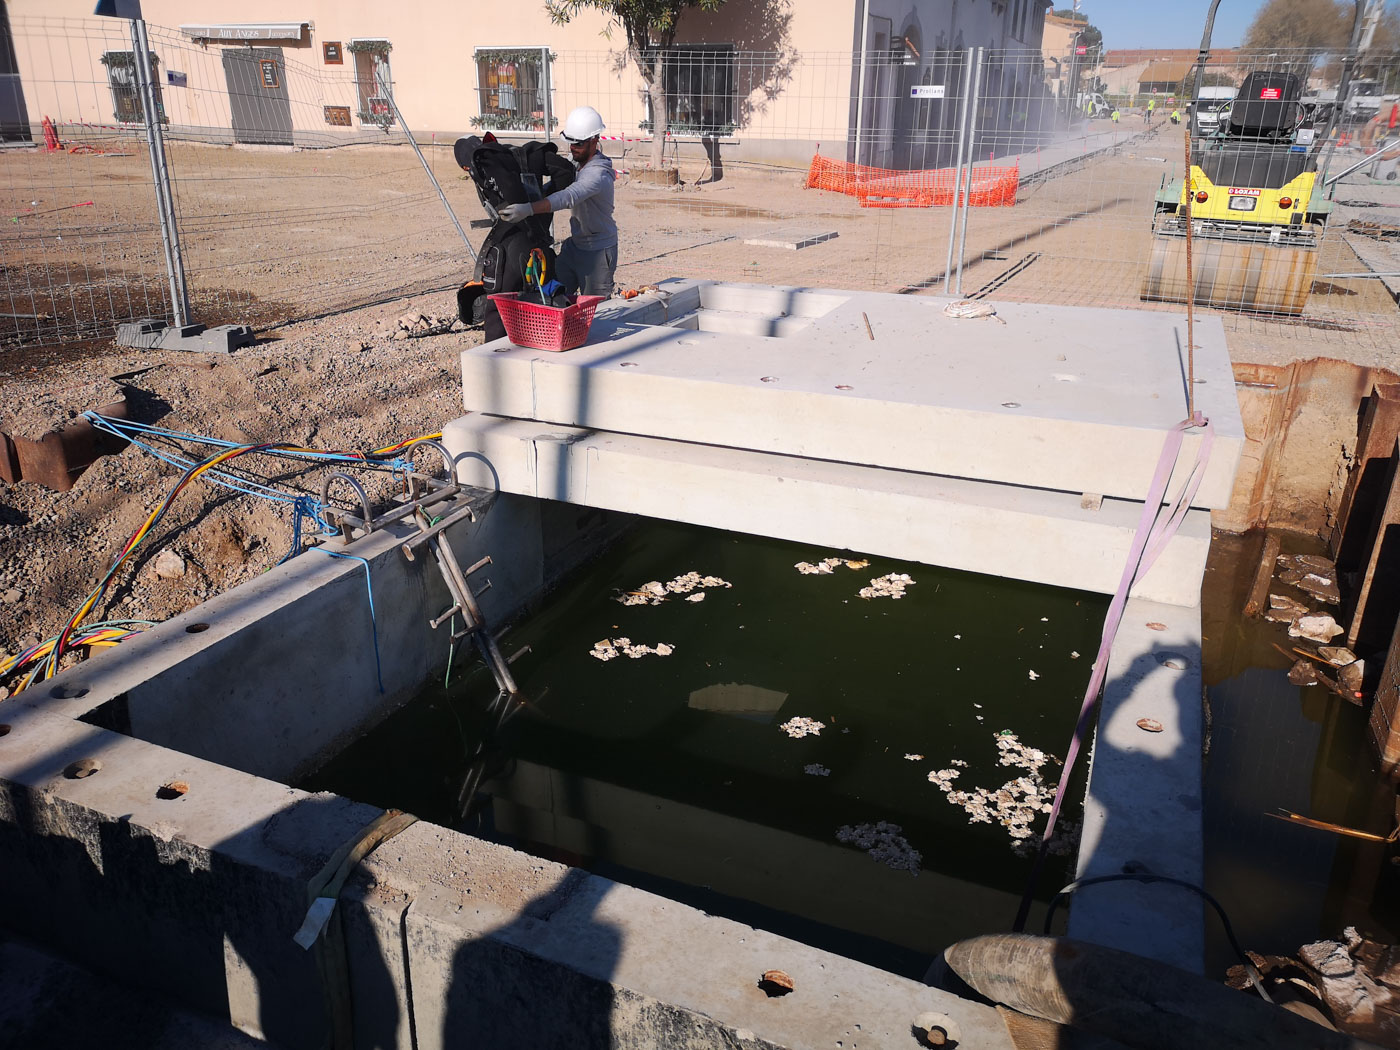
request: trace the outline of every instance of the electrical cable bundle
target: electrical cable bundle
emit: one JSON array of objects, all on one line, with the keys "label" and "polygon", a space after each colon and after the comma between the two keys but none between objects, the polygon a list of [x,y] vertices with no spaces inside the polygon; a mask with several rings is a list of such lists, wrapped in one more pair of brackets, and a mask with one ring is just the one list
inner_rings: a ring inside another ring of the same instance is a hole
[{"label": "electrical cable bundle", "polygon": [[[293,547],[286,558],[294,556],[300,549],[300,522],[305,515],[311,517],[326,535],[335,531],[324,518],[325,506],[311,497],[284,492],[247,477],[217,468],[241,456],[257,453],[305,462],[351,464],[406,473],[412,465],[397,455],[424,440],[435,440],[441,433],[419,436],[371,451],[349,450],[318,450],[287,443],[237,444],[208,437],[172,431],[88,412],[83,415],[97,428],[123,438],[168,463],[184,467],[184,473],[161,502],[125,542],[102,577],[56,635],[13,656],[0,657],[0,679],[30,668],[15,692],[52,677],[58,671],[61,658],[71,651],[111,646],[153,625],[147,620],[110,620],[80,628],[83,620],[102,599],[124,563],[161,520],[180,494],[193,479],[203,476],[221,486],[247,494],[291,504],[295,512]],[[147,438],[215,445],[220,449],[198,460],[151,445]]]}]

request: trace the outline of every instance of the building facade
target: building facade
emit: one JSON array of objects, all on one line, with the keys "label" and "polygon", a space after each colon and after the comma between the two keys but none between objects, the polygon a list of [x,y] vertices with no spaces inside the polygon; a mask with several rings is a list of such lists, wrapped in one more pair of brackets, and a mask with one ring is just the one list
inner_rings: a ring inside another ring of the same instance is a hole
[{"label": "building facade", "polygon": [[[431,0],[401,5],[338,0],[143,0],[161,119],[180,136],[251,145],[317,145],[377,136],[402,123],[420,139],[446,140],[476,130],[535,137],[556,131],[570,107],[587,103],[599,108],[615,138],[647,140],[655,123],[645,82],[627,55],[624,33],[597,11],[585,11],[569,24],[554,23],[541,0],[513,6]],[[1039,51],[1047,0],[731,0],[715,12],[687,11],[663,67],[668,123],[678,148],[707,138],[759,153],[808,152],[818,144],[869,164],[910,164],[909,142],[951,125],[962,48],[985,47],[993,53],[986,71],[987,96],[1028,98],[1043,89]],[[70,125],[139,126],[142,115],[126,21],[92,17],[92,0],[2,0],[8,12],[14,51],[14,96],[34,127],[46,116]],[[913,86],[946,84],[945,98],[928,103],[914,97]]]}]

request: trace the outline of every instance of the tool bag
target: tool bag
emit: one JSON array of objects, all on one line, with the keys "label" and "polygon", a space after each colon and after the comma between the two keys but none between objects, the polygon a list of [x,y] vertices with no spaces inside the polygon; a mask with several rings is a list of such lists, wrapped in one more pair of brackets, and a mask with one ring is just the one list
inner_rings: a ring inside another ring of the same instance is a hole
[{"label": "tool bag", "polygon": [[552,275],[555,258],[551,215],[538,215],[513,224],[499,220],[499,211],[504,205],[538,200],[571,184],[576,174],[571,163],[558,155],[557,144],[532,141],[515,147],[500,143],[489,132],[485,137],[469,136],[456,140],[453,156],[473,181],[486,213],[495,221],[480,250],[472,280],[465,283],[457,294],[459,317],[467,324],[482,323],[487,342],[505,335],[504,327],[489,294],[524,291],[524,264],[533,249],[543,249]]}]

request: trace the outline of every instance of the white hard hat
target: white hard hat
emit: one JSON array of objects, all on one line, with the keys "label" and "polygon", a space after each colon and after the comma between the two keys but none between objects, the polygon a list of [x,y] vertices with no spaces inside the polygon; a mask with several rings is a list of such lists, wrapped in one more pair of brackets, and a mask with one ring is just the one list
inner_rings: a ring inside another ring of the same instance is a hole
[{"label": "white hard hat", "polygon": [[569,141],[585,141],[598,135],[606,126],[597,110],[587,105],[574,108],[567,116],[561,135]]}]

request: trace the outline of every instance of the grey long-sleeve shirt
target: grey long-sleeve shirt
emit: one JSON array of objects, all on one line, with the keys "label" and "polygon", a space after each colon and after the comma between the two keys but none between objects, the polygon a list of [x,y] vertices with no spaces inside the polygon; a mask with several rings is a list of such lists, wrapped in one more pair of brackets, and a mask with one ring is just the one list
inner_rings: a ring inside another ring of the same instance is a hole
[{"label": "grey long-sleeve shirt", "polygon": [[553,210],[570,209],[570,234],[577,250],[598,251],[618,244],[618,231],[613,216],[615,175],[611,160],[599,151],[580,169],[574,182],[563,190],[549,195],[548,199]]}]

